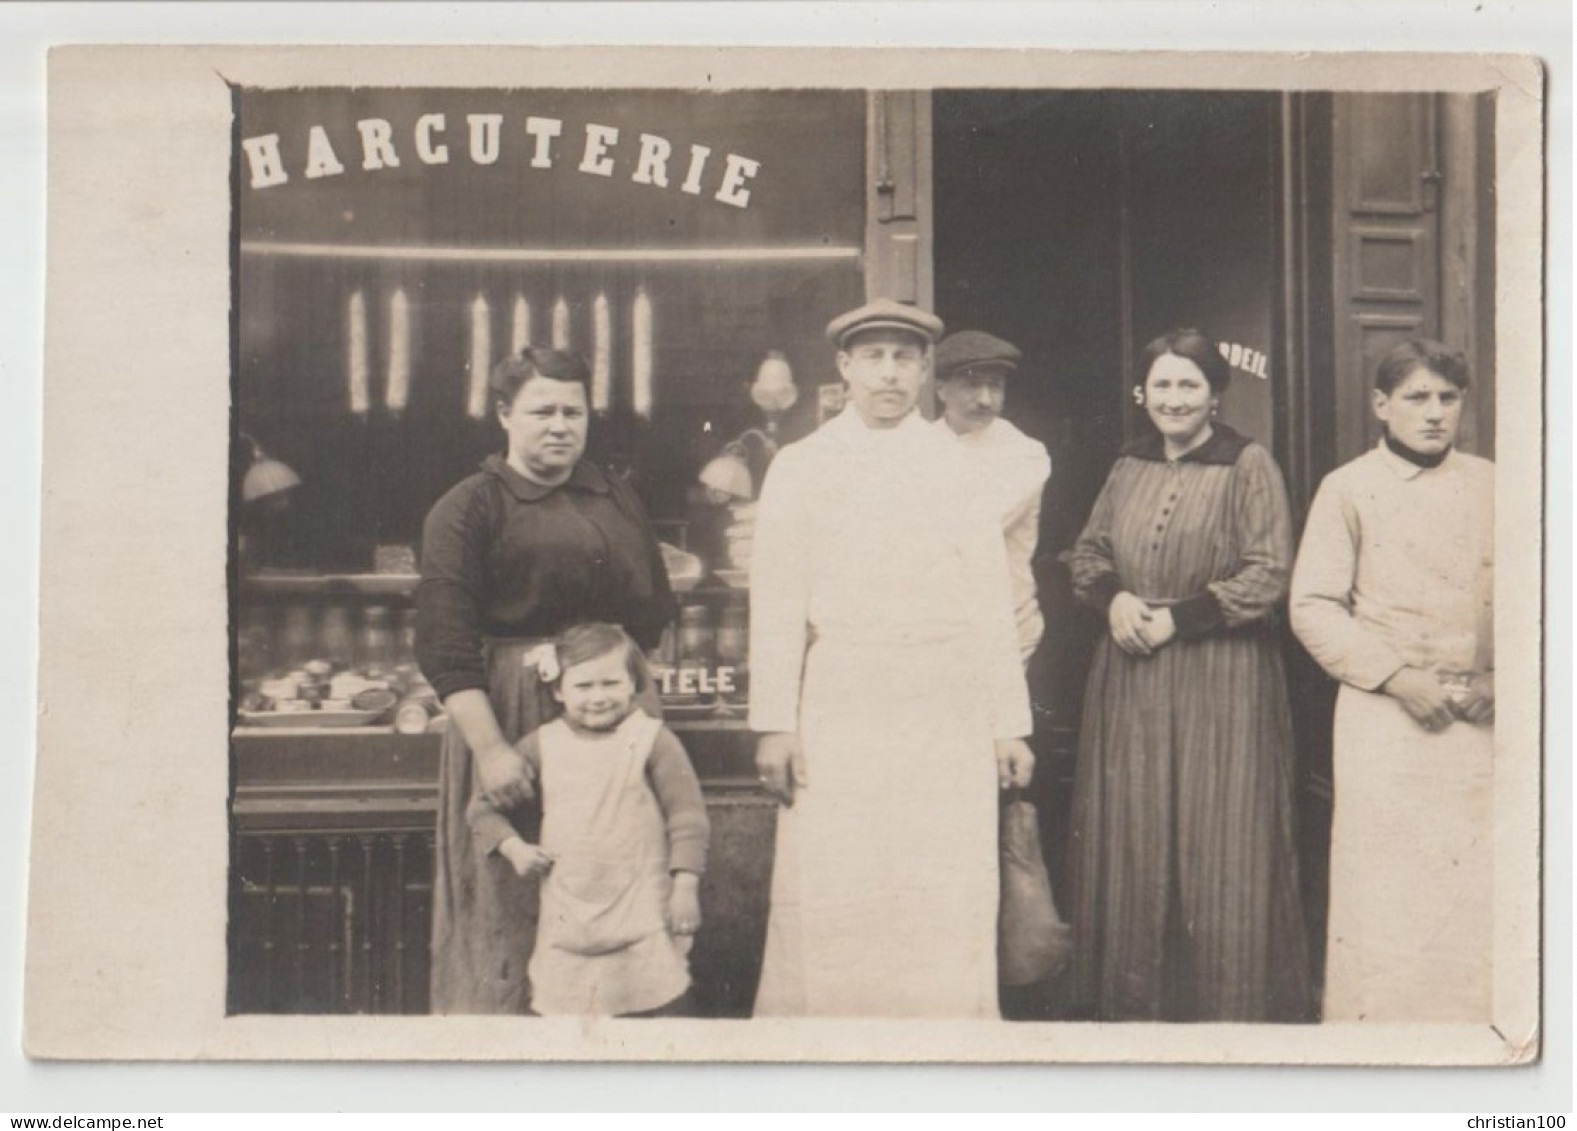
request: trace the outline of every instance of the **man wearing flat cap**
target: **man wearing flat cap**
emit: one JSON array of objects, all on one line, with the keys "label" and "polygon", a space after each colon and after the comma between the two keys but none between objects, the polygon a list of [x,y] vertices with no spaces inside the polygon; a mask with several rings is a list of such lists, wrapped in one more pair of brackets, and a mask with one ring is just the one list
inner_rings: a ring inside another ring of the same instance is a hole
[{"label": "man wearing flat cap", "polygon": [[1045,630],[1031,564],[1037,541],[1042,494],[1051,472],[1050,457],[1044,446],[1001,418],[1008,380],[1015,372],[1022,355],[1014,345],[985,332],[967,330],[946,336],[934,349],[939,397],[944,410],[935,427],[956,438],[976,463],[983,483],[999,512],[1008,559],[1021,659],[1027,665]]},{"label": "man wearing flat cap", "polygon": [[1034,761],[1024,740],[1032,728],[1015,632],[1009,576],[998,514],[972,482],[966,450],[915,410],[943,324],[927,311],[879,299],[832,320],[827,329],[849,394],[846,409],[814,434],[781,450],[767,474],[757,512],[752,568],[750,726],[761,734],[756,761],[763,786],[780,800],[767,942],[756,1015],[980,1018],[997,1016],[996,940],[998,788],[1027,783]]}]

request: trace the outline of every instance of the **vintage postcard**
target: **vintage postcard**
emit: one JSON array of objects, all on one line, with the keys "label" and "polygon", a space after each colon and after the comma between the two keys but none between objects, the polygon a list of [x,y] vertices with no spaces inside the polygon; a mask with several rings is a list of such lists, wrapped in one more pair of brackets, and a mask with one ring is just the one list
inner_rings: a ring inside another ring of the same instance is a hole
[{"label": "vintage postcard", "polygon": [[[25,1048],[35,1058],[1526,1064],[1540,1055],[1543,70],[1528,57],[742,49],[71,47],[50,55],[48,276],[39,742],[28,918]],[[114,849],[85,866],[84,836]]]}]

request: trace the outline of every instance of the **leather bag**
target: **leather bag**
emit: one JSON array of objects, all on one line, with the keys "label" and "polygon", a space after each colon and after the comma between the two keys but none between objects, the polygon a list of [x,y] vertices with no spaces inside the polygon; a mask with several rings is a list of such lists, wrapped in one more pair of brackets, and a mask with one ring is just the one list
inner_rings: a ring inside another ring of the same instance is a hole
[{"label": "leather bag", "polygon": [[1072,956],[1071,930],[1057,913],[1041,848],[1036,808],[1014,790],[1000,809],[1000,878],[1001,890],[998,932],[998,980],[1007,987],[1034,984],[1066,968]]}]

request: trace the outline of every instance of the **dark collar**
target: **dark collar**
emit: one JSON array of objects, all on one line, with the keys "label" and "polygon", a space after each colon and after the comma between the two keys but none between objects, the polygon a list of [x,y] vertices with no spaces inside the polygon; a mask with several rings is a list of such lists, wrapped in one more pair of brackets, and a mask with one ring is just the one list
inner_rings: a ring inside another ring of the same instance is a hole
[{"label": "dark collar", "polygon": [[517,499],[524,502],[538,501],[558,490],[568,488],[602,494],[609,494],[611,489],[604,473],[594,464],[583,458],[577,463],[568,480],[555,487],[545,486],[524,477],[511,467],[503,455],[495,453],[487,458],[482,465],[484,470],[500,479]]},{"label": "dark collar", "polygon": [[[1243,451],[1252,441],[1219,421],[1212,421],[1212,435],[1204,443],[1183,455],[1177,462],[1229,466],[1234,465]],[[1152,431],[1122,448],[1122,455],[1157,462],[1169,462],[1165,454],[1163,438],[1159,432]]]},{"label": "dark collar", "polygon": [[1387,428],[1382,434],[1382,441],[1389,451],[1398,457],[1422,469],[1432,469],[1440,466],[1451,452],[1450,446],[1438,454],[1426,454],[1411,448],[1391,435]]}]

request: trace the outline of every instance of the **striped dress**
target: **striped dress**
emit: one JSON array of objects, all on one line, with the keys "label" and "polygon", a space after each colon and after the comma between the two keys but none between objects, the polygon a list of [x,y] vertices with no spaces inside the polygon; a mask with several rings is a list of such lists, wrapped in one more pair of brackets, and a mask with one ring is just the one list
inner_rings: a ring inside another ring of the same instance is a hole
[{"label": "striped dress", "polygon": [[1217,423],[1209,440],[1176,462],[1165,459],[1159,434],[1131,444],[1117,462],[1069,559],[1076,596],[1103,614],[1119,591],[1171,608],[1178,635],[1148,657],[1128,656],[1105,634],[1096,649],[1085,697],[1075,791],[1071,851],[1075,937],[1074,1006],[1102,1020],[1298,1021],[1309,1018],[1309,963],[1298,886],[1293,807],[1294,748],[1283,664],[1275,624],[1288,584],[1292,555],[1290,511],[1281,474],[1266,449]]}]

